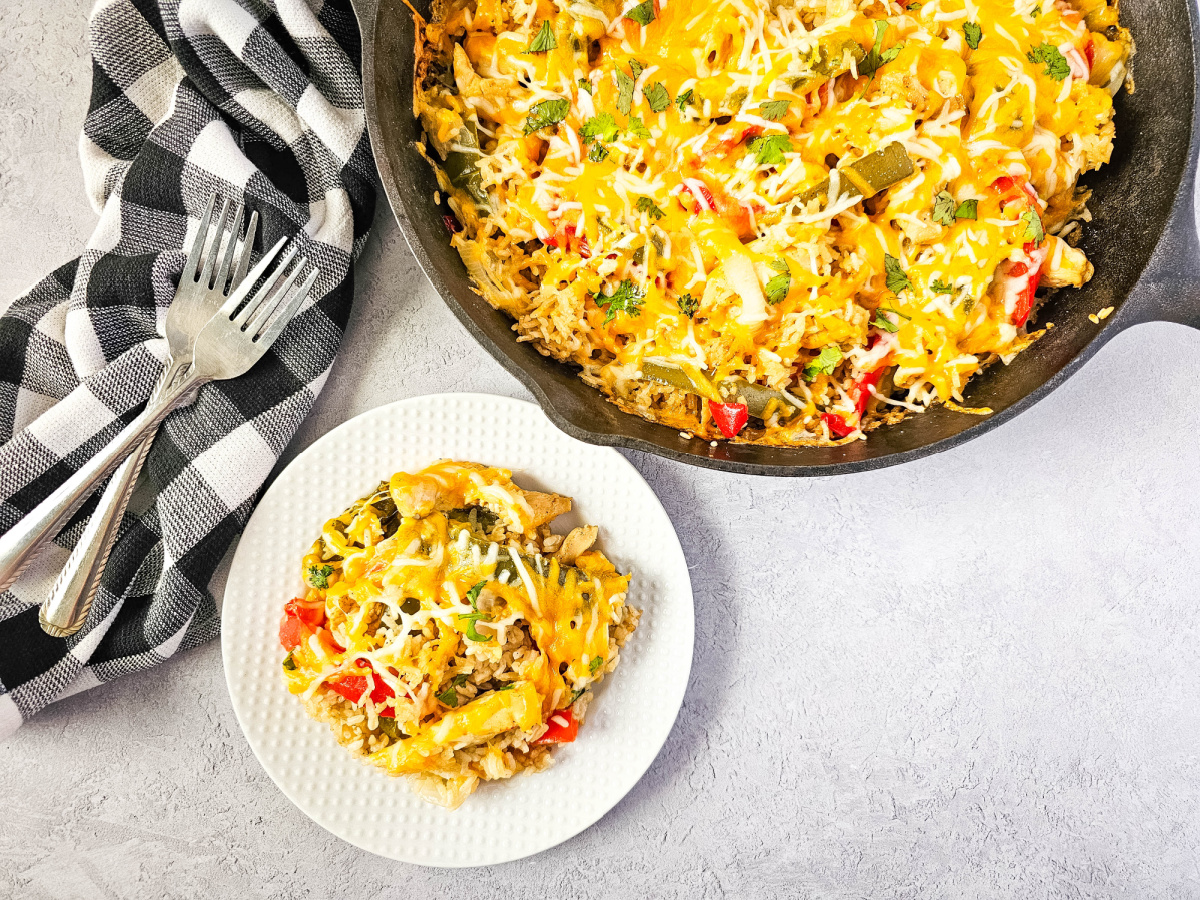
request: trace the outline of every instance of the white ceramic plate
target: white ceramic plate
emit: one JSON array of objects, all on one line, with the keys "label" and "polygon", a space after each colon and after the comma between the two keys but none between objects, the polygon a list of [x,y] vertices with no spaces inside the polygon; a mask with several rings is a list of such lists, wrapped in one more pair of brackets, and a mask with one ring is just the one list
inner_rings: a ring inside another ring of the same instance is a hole
[{"label": "white ceramic plate", "polygon": [[[222,646],[226,675],[237,718],[257,758],[284,793],[307,815],[334,834],[368,851],[405,862],[451,867],[493,864],[528,856],[567,840],[598,820],[634,786],[659,752],[680,709],[690,671],[694,625],[691,585],[686,562],[670,520],[647,483],[618,452],[575,441],[555,428],[535,405],[503,397],[474,394],[444,394],[414,398],[378,408],[341,425],[296,458],[271,486],[256,509],[237,548],[224,597]],[[299,700],[285,690],[279,669],[284,655],[276,637],[283,604],[302,590],[298,564],[325,522],[396,471],[414,471],[442,458],[469,460],[511,469],[522,487],[560,492],[575,499],[575,510],[554,524],[557,531],[586,521],[600,526],[601,546],[621,571],[634,572],[628,602],[645,610],[638,629],[625,646],[619,668],[600,685],[577,741],[556,750],[556,763],[549,771],[481,785],[458,810],[450,811],[420,801],[401,780],[348,756],[325,726],[306,717]]]}]

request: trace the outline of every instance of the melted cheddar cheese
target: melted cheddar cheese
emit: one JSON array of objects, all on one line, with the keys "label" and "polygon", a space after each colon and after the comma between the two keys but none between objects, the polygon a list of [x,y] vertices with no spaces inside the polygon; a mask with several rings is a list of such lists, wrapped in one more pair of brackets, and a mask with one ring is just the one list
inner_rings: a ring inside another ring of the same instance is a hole
[{"label": "melted cheddar cheese", "polygon": [[[521,339],[582,368],[582,376],[628,410],[706,437],[731,436],[712,421],[716,402],[747,403],[752,421],[737,439],[791,445],[860,437],[873,411],[922,410],[935,401],[962,400],[965,383],[994,358],[1009,360],[1037,336],[1026,329],[1037,287],[1080,286],[1092,273],[1084,254],[1066,241],[1086,213],[1077,178],[1107,161],[1113,136],[1112,96],[1126,80],[1131,41],[1104,0],[914,0],[906,5],[878,0],[648,0],[452,0],[418,31],[418,111],[440,181],[463,228],[453,239],[485,299],[514,316]],[[872,153],[897,153],[908,162],[890,175],[865,175]],[[755,405],[729,385],[756,385],[780,402]],[[647,376],[646,361],[703,377]]]},{"label": "melted cheddar cheese", "polygon": [[[443,461],[414,474],[398,473],[374,493],[329,522],[303,562],[308,594],[290,604],[280,638],[293,615],[305,625],[284,644],[295,643],[283,673],[290,691],[307,699],[334,690],[372,717],[394,721],[394,734],[369,757],[394,775],[432,774],[451,781],[494,776],[475,756],[466,762],[455,753],[472,748],[504,754],[497,738],[515,739],[523,746],[539,739],[551,718],[568,709],[617,662],[613,624],[622,620],[628,581],[599,551],[588,549],[567,560],[529,550],[529,539],[549,536],[547,521],[569,505],[566,498],[521,490],[507,471],[470,463]],[[491,516],[497,524],[488,529],[480,516]]]}]

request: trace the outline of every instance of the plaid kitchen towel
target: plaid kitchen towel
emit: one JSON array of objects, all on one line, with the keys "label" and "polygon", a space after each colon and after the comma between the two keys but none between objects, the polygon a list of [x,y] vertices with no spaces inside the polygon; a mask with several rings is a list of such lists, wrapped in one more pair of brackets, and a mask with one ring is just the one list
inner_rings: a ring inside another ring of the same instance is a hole
[{"label": "plaid kitchen towel", "polygon": [[308,305],[249,375],[204,387],[196,404],[168,418],[148,458],[139,495],[148,499],[127,515],[86,626],[71,639],[52,639],[39,629],[38,608],[95,502],[91,501],[9,592],[0,594],[0,737],[62,695],[156,665],[219,634],[219,619],[209,582],[249,514],[263,481],[313,403],[330,369],[351,306],[353,260],[365,241],[374,206],[373,167],[364,118],[356,20],[346,0],[100,0],[90,18],[93,90],[79,145],[86,183],[100,222],[82,255],[39,282],[0,317],[0,532],[10,528],[131,420],[149,396],[167,354],[161,328],[192,237],[211,192],[241,201],[261,215],[257,251],[286,235],[298,235],[302,252],[321,272]]}]

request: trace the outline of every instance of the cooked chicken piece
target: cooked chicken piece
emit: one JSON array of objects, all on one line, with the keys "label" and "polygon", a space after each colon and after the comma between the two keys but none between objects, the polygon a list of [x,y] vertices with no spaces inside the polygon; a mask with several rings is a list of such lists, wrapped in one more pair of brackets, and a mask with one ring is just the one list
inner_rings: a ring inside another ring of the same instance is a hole
[{"label": "cooked chicken piece", "polygon": [[579,555],[589,550],[594,544],[598,536],[598,527],[593,525],[576,527],[566,537],[555,556],[565,565],[573,565]]},{"label": "cooked chicken piece", "polygon": [[1069,286],[1080,287],[1091,278],[1094,270],[1083,251],[1071,246],[1057,236],[1048,236],[1048,255],[1041,275],[1040,284],[1044,287],[1056,288]]},{"label": "cooked chicken piece", "polygon": [[523,491],[524,498],[529,504],[533,511],[533,520],[530,527],[535,528],[547,523],[560,515],[569,511],[573,507],[571,498],[551,493],[544,493],[532,491]]}]

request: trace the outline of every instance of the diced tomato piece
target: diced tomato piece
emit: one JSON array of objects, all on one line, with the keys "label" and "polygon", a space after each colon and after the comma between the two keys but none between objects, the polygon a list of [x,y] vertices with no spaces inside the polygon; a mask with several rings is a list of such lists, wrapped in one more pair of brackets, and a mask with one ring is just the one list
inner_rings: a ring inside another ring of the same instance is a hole
[{"label": "diced tomato piece", "polygon": [[578,722],[575,718],[570,708],[562,710],[557,710],[549,717],[547,731],[534,743],[542,744],[553,743],[569,743],[575,741],[578,731]]},{"label": "diced tomato piece", "polygon": [[285,604],[285,614],[294,615],[306,625],[314,629],[325,623],[324,603],[310,603],[300,599],[296,599]]},{"label": "diced tomato piece", "polygon": [[820,416],[828,427],[831,433],[838,438],[843,438],[851,434],[856,430],[855,426],[850,425],[842,415],[833,413],[825,413]]},{"label": "diced tomato piece", "polygon": [[309,632],[298,617],[286,614],[281,619],[279,629],[279,640],[282,647],[290,652],[303,643]]},{"label": "diced tomato piece", "polygon": [[574,245],[581,258],[590,258],[591,252],[586,236],[576,238],[576,226],[572,224],[564,227],[556,234],[543,241],[544,246],[554,249],[561,247],[569,251]]},{"label": "diced tomato piece", "polygon": [[1095,52],[1093,39],[1089,36],[1089,37],[1084,49],[1084,54],[1090,71],[1094,66]]},{"label": "diced tomato piece", "polygon": [[283,616],[280,623],[279,634],[280,643],[286,650],[293,650],[307,639],[308,635],[319,629],[325,620],[324,608],[323,604],[309,603],[299,598],[285,604]]},{"label": "diced tomato piece", "polygon": [[729,154],[732,150],[746,141],[762,134],[763,130],[762,126],[752,125],[743,130],[740,136],[736,138],[730,138],[720,141],[714,149],[714,152],[724,156]]},{"label": "diced tomato piece", "polygon": [[696,199],[690,187],[684,186],[679,195],[680,202],[689,212],[696,214],[711,209],[734,229],[742,241],[752,240],[756,235],[751,219],[751,212],[760,213],[764,210],[761,206],[749,207],[740,203],[718,189],[712,190],[702,182],[698,186],[706,206]]},{"label": "diced tomato piece", "polygon": [[1001,195],[1009,193],[1015,185],[1014,179],[1009,176],[1001,176],[992,183],[991,188],[993,191]]},{"label": "diced tomato piece", "polygon": [[709,399],[708,404],[713,418],[726,438],[734,438],[746,424],[748,420],[748,407],[741,403],[718,403]]},{"label": "diced tomato piece", "polygon": [[445,213],[442,218],[446,228],[452,233],[457,233],[462,230],[462,226],[454,216]]}]

